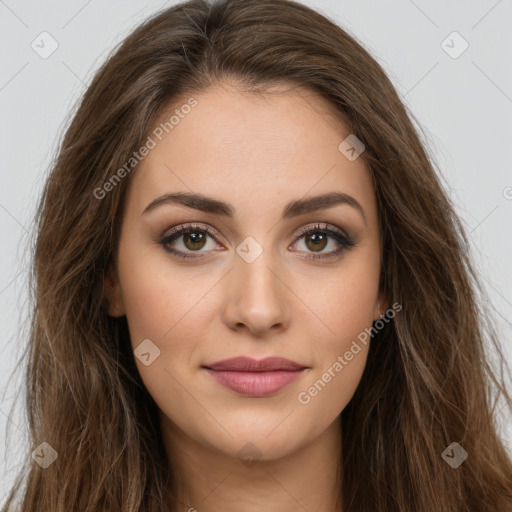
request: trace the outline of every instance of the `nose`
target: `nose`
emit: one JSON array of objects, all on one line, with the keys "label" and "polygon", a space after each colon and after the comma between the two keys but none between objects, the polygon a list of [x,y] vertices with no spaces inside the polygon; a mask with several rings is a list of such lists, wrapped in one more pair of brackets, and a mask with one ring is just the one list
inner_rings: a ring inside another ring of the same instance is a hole
[{"label": "nose", "polygon": [[293,295],[285,283],[284,275],[278,269],[268,254],[264,251],[256,260],[250,263],[237,256],[234,262],[234,267],[227,277],[225,284],[225,299],[223,311],[223,320],[230,329],[238,331],[247,330],[253,337],[263,337],[272,331],[286,330],[290,320],[290,300]]}]

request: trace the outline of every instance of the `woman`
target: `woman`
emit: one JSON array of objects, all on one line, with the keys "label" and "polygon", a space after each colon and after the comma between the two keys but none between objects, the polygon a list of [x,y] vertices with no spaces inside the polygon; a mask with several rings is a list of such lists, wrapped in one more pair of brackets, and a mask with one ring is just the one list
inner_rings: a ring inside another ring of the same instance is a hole
[{"label": "woman", "polygon": [[26,481],[4,506],[23,511],[294,510],[349,512],[511,511],[512,507],[512,463],[495,426],[491,400],[500,396],[511,403],[504,381],[495,376],[483,348],[486,335],[499,348],[476,299],[478,285],[468,257],[468,244],[460,223],[396,91],[377,62],[345,31],[305,6],[286,0],[225,0],[213,4],[192,0],[158,13],[134,31],[99,70],[83,98],[66,133],[39,206],[33,272],[34,307],[27,373],[27,403],[32,443],[27,455]]}]

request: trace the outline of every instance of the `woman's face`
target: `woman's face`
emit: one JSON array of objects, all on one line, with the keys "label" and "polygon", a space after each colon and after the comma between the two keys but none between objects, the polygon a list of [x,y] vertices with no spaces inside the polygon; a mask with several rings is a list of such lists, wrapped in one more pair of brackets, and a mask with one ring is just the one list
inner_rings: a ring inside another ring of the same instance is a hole
[{"label": "woman's face", "polygon": [[[156,125],[167,122],[177,108],[180,121],[150,135],[155,143],[133,174],[127,193],[121,232],[116,274],[111,273],[110,314],[118,316],[126,313],[135,360],[143,382],[161,410],[161,417],[167,430],[208,448],[234,456],[249,442],[256,446],[260,458],[270,460],[295,451],[326,431],[351,399],[363,373],[368,349],[357,337],[386,309],[378,290],[381,253],[376,202],[370,175],[362,158],[339,144],[350,134],[331,114],[328,103],[307,90],[274,89],[275,93],[258,96],[226,85],[211,88],[195,96],[196,106],[184,109],[188,96],[175,103]],[[234,365],[212,370],[216,362],[241,356],[258,360],[270,357],[283,357],[296,363],[296,369],[278,364],[256,371]],[[175,199],[147,205],[167,194],[182,194]],[[184,233],[173,233],[182,226],[190,230]]]}]

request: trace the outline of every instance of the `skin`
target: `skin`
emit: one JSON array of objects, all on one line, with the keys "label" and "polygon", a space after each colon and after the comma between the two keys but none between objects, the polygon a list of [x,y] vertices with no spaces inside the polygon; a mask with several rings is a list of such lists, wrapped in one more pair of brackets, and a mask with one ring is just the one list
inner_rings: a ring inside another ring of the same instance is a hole
[{"label": "skin", "polygon": [[[221,83],[195,96],[199,104],[145,157],[130,179],[124,210],[116,266],[108,275],[110,316],[126,315],[133,349],[148,338],[161,352],[148,367],[135,358],[142,380],[159,407],[162,433],[169,459],[179,478],[174,491],[178,498],[178,510],[260,512],[308,510],[333,512],[339,489],[337,473],[341,452],[340,414],[354,394],[366,363],[368,344],[306,404],[299,403],[298,395],[312,386],[348,350],[356,337],[385,311],[387,305],[378,287],[381,259],[377,206],[370,173],[362,157],[350,162],[337,147],[350,132],[333,115],[330,105],[310,90],[279,86],[262,95],[244,92],[234,84]],[[219,385],[201,366],[240,354],[258,359],[280,355],[309,367],[298,379],[271,396],[260,398],[246,397]],[[233,218],[204,212],[177,204],[163,204],[143,214],[146,205],[164,193],[193,192],[232,204],[235,211]],[[283,220],[280,212],[288,202],[331,192],[342,192],[355,198],[365,215],[346,203]],[[190,222],[212,228],[219,239],[207,238],[198,251],[182,234],[170,246],[200,259],[182,260],[165,251],[158,242],[173,228]],[[331,258],[314,260],[307,257],[331,253],[341,246],[332,236],[318,250],[305,236],[297,240],[301,228],[318,225],[341,228],[352,237],[356,245]],[[256,260],[248,264],[235,250],[250,235],[264,250]],[[237,454],[250,441],[256,448],[256,463],[248,467]],[[188,96],[174,101],[172,110],[185,103]],[[167,110],[161,119],[170,119]]]}]

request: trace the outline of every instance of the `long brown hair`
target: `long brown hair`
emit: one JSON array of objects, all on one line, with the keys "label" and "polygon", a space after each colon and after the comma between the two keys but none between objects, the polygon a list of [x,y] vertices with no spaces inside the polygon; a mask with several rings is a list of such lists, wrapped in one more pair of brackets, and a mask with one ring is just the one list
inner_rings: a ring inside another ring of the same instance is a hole
[{"label": "long brown hair", "polygon": [[[383,243],[381,287],[404,309],[373,339],[363,377],[353,398],[342,413],[343,470],[340,483],[343,512],[510,512],[512,508],[512,462],[499,435],[494,405],[499,398],[509,407],[512,403],[505,384],[510,374],[479,296],[482,291],[470,260],[469,242],[407,110],[382,68],[355,38],[322,15],[296,2],[284,0],[190,0],[153,15],[124,40],[97,72],[79,104],[64,137],[47,180],[37,212],[30,279],[31,313],[25,381],[30,444],[23,468],[3,510],[17,502],[20,511],[154,511],[163,509],[167,490],[173,479],[172,462],[165,459],[157,418],[157,407],[139,377],[130,347],[126,318],[109,318],[104,297],[106,273],[115,259],[124,194],[131,176],[124,177],[99,199],[94,195],[130,158],[146,139],[157,117],[175,97],[199,93],[220,80],[229,80],[250,91],[261,92],[270,84],[284,83],[308,88],[329,101],[333,111],[367,147],[362,156],[371,171],[378,203]],[[30,453],[45,441],[59,454],[46,470],[33,461]],[[468,459],[455,469],[441,455],[455,441],[468,452]],[[485,345],[488,341],[499,364],[493,368]]]}]

